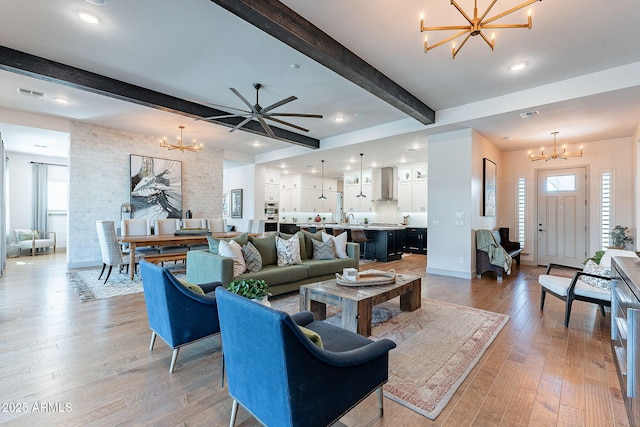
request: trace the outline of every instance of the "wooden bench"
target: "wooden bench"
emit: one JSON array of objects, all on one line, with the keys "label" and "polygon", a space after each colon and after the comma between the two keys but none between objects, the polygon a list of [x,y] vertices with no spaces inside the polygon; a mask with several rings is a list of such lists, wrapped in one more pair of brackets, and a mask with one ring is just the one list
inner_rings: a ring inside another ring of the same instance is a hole
[{"label": "wooden bench", "polygon": [[149,262],[156,264],[169,261],[182,261],[186,260],[187,252],[183,252],[177,253],[155,254],[149,254],[144,256],[144,259]]},{"label": "wooden bench", "polygon": [[[509,228],[503,227],[492,231],[492,232],[496,240],[505,250],[516,264],[518,267],[520,264],[520,255],[522,251],[519,242],[511,242],[509,239]],[[486,252],[477,249],[476,254],[476,270],[477,278],[481,278],[481,276],[484,272],[491,271],[496,272],[498,282],[502,282],[504,271],[503,267],[494,265],[490,263],[489,256]]]}]

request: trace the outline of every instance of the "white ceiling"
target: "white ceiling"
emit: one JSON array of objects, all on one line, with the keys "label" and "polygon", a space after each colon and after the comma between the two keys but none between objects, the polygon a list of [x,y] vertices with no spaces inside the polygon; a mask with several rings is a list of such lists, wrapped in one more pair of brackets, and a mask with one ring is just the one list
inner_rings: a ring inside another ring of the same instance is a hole
[{"label": "white ceiling", "polygon": [[[630,136],[640,121],[640,51],[636,35],[640,3],[634,0],[617,0],[614,8],[595,0],[564,0],[560,2],[539,2],[532,5],[533,29],[496,30],[496,47],[493,53],[481,39],[471,38],[453,61],[449,46],[442,46],[424,54],[419,26],[420,14],[424,14],[427,25],[460,25],[460,17],[448,0],[408,0],[393,3],[380,0],[323,0],[321,8],[316,1],[284,0],[284,4],[309,20],[436,111],[436,124],[425,126],[381,100],[207,0],[160,1],[156,0],[110,0],[102,7],[80,0],[4,0],[0,6],[0,44],[5,46],[181,98],[245,108],[228,88],[237,88],[248,100],[254,102],[253,82],[263,83],[260,105],[268,105],[293,94],[299,98],[277,111],[325,115],[323,119],[291,119],[292,123],[311,129],[308,135],[321,140],[321,150],[312,150],[207,123],[6,71],[0,71],[0,108],[57,116],[146,134],[171,137],[178,134],[178,125],[185,125],[184,137],[224,149],[226,160],[255,161],[276,167],[284,163],[291,172],[306,172],[326,158],[325,171],[328,176],[337,176],[364,152],[365,165],[391,166],[406,161],[426,160],[427,135],[472,126],[502,150],[518,150],[550,145],[552,131],[559,131],[559,143],[580,144],[592,141]],[[0,131],[9,151],[45,150],[37,145],[61,146],[65,143],[41,143],[62,137],[57,132],[50,136],[15,125],[0,109]],[[94,12],[102,22],[91,27],[76,16],[79,10]],[[45,101],[17,95],[17,87],[47,93]],[[525,23],[526,9],[501,19],[505,23]],[[519,4],[521,0],[499,0],[495,7],[497,13]],[[510,64],[524,60],[530,65],[520,73],[509,72]],[[539,110],[539,117],[521,120],[520,112]],[[472,14],[473,1],[459,0],[464,9]],[[57,105],[53,97],[67,98],[69,105]],[[430,44],[438,41],[440,34],[429,34]],[[490,1],[478,1],[481,13]],[[338,124],[334,119],[337,115],[346,119]],[[404,151],[415,145],[418,151]]]}]

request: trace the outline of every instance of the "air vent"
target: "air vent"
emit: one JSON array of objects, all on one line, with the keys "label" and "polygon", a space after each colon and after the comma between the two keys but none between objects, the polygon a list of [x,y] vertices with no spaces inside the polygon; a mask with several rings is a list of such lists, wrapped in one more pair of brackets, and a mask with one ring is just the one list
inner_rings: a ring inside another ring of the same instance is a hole
[{"label": "air vent", "polygon": [[45,99],[46,98],[46,94],[41,92],[34,91],[22,88],[17,88],[17,90],[18,94],[22,95],[41,99]]},{"label": "air vent", "polygon": [[532,118],[536,116],[540,115],[540,112],[536,110],[537,111],[533,111],[520,113],[521,117],[521,118],[525,119]]}]

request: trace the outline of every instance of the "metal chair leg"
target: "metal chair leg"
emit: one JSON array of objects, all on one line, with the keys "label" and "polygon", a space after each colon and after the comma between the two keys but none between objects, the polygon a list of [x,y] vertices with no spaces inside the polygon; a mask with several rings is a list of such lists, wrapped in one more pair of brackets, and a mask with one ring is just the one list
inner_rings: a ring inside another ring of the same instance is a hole
[{"label": "metal chair leg", "polygon": [[379,417],[383,417],[384,410],[383,407],[383,388],[381,385],[376,391],[378,397],[378,401]]},{"label": "metal chair leg", "polygon": [[170,366],[169,373],[172,373],[174,370],[180,348],[178,347],[173,350],[173,352]]},{"label": "metal chair leg", "polygon": [[149,350],[152,351],[153,349],[157,334],[154,332],[156,331],[152,331],[152,333],[150,345]]},{"label": "metal chair leg", "polygon": [[221,387],[224,387],[225,381],[225,365],[224,352],[222,352],[222,356],[221,381]]},{"label": "metal chair leg", "polygon": [[234,427],[237,415],[238,409],[238,401],[234,399],[233,402],[232,410],[231,415],[229,427]]},{"label": "metal chair leg", "polygon": [[99,279],[100,279],[105,270],[106,266],[107,265],[103,263],[102,269],[100,274],[98,278]]},{"label": "metal chair leg", "polygon": [[113,266],[109,266],[109,269],[107,275],[103,284],[106,284],[107,280],[108,282],[108,278],[109,278],[112,271]]}]

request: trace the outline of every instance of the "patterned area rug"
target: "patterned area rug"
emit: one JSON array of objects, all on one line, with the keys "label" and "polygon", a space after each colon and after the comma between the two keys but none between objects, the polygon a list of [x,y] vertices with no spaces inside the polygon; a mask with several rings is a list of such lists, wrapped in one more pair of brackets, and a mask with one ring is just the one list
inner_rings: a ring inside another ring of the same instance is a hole
[{"label": "patterned area rug", "polygon": [[[100,279],[98,279],[101,269],[80,270],[67,273],[68,281],[80,298],[81,302],[85,302],[117,296],[142,292],[142,283],[138,273],[132,281],[128,274],[120,273],[114,268],[106,284],[104,282],[107,272],[106,270]],[[176,277],[184,278],[184,266],[182,269],[175,272]]]},{"label": "patterned area rug", "polygon": [[[374,307],[373,314],[374,321],[371,339],[378,340],[384,338],[392,339],[398,347],[390,352],[389,381],[384,387],[385,396],[405,406],[430,419],[436,418],[497,336],[509,319],[507,315],[481,310],[429,299],[423,299],[421,309],[411,312],[401,312],[397,302],[393,300]],[[290,313],[298,312],[298,296],[272,300],[272,307]],[[327,305],[327,322],[340,326],[339,309]]]}]

